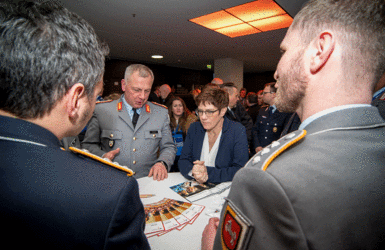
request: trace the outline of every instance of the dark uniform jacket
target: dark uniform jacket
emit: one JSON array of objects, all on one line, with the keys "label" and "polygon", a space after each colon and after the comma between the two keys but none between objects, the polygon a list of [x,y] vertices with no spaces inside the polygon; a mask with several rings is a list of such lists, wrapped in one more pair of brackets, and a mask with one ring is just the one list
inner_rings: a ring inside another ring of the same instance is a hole
[{"label": "dark uniform jacket", "polygon": [[145,219],[143,206],[139,197],[137,181],[124,172],[91,159],[80,156],[60,148],[60,142],[51,132],[39,126],[22,120],[0,116],[0,142],[1,158],[0,217],[1,223],[4,228],[2,235],[3,239],[11,244],[14,249],[28,249],[34,246],[40,249],[149,249],[149,245],[144,233]]},{"label": "dark uniform jacket", "polygon": [[245,109],[239,101],[238,100],[236,106],[230,111],[228,108],[225,116],[230,120],[240,122],[245,128],[248,141],[249,145],[252,141],[252,131],[253,123],[252,119]]},{"label": "dark uniform jacket", "polygon": [[214,249],[222,249],[223,244],[227,244],[229,250],[236,246],[248,249],[316,249],[385,249],[385,218],[384,214],[385,174],[385,124],[376,108],[367,106],[344,109],[327,114],[313,121],[304,128],[307,132],[299,130],[289,134],[260,151],[235,175],[227,202],[224,207],[215,240]]},{"label": "dark uniform jacket", "polygon": [[254,149],[260,146],[264,147],[268,145],[272,142],[279,139],[282,132],[285,126],[288,122],[292,113],[284,113],[280,112],[276,109],[272,115],[269,114],[269,107],[261,108],[258,115],[257,120],[252,129],[253,137],[253,145]]}]

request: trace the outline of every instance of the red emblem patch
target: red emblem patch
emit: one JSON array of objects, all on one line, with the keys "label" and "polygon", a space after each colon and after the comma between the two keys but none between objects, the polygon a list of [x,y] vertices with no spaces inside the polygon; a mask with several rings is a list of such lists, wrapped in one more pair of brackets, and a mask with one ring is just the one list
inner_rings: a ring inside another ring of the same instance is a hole
[{"label": "red emblem patch", "polygon": [[247,247],[253,228],[251,221],[245,216],[241,212],[230,200],[226,200],[227,203],[221,226],[221,237],[222,249],[231,250],[237,250],[244,249]]},{"label": "red emblem patch", "polygon": [[236,249],[239,238],[239,236],[242,230],[241,226],[234,218],[230,213],[226,213],[225,217],[224,218],[224,224],[222,228],[222,235],[224,242],[227,248],[232,250]]},{"label": "red emblem patch", "polygon": [[150,106],[147,104],[146,105],[146,112],[149,113],[151,112]]},{"label": "red emblem patch", "polygon": [[118,102],[117,106],[117,110],[120,112],[122,109],[122,102]]}]

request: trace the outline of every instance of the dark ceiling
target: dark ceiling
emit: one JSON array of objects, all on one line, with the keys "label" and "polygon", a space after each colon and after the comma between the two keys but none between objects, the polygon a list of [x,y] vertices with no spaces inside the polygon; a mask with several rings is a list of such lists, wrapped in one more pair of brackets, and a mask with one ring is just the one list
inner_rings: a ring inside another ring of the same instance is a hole
[{"label": "dark ceiling", "polygon": [[[231,38],[210,30],[188,21],[193,18],[249,2],[244,0],[221,0],[217,1],[203,0],[71,0],[60,0],[63,6],[78,14],[89,22],[95,29],[98,34],[110,47],[110,58],[124,59],[146,63],[156,64],[200,70],[205,70],[207,64],[214,65],[214,59],[231,58],[243,61],[244,65],[244,72],[255,72],[274,71],[280,56],[279,45],[288,29],[283,29],[234,38]],[[306,0],[277,0],[275,1],[292,16],[296,14]],[[151,58],[152,54],[160,54],[165,57],[159,61]]]}]

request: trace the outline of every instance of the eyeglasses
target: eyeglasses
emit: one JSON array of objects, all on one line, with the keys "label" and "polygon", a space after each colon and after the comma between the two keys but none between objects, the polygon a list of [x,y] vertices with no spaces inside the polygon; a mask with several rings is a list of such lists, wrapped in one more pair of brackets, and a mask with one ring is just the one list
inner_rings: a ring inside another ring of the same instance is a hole
[{"label": "eyeglasses", "polygon": [[270,93],[276,93],[274,92],[263,92],[262,94],[264,95]]},{"label": "eyeglasses", "polygon": [[200,110],[196,110],[196,114],[197,112],[198,116],[203,116],[201,115],[206,114],[207,117],[209,117],[213,116],[214,113],[220,110],[218,109],[216,110],[205,110],[207,111]]}]

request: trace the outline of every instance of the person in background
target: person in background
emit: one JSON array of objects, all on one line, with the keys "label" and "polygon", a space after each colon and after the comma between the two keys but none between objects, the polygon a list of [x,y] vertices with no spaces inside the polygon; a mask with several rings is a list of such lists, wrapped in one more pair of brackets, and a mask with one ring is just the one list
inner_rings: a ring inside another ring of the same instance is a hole
[{"label": "person in background", "polygon": [[223,84],[223,80],[220,78],[214,78],[211,82],[212,84],[221,85]]},{"label": "person in background", "polygon": [[178,164],[181,174],[188,179],[194,179],[200,183],[210,182],[211,183],[217,183],[231,181],[238,170],[246,163],[249,158],[246,131],[242,124],[228,120],[225,116],[229,100],[228,93],[221,89],[217,88],[206,88],[198,96],[196,102],[198,107],[197,112],[199,116],[199,121],[192,124],[188,130],[187,135]]},{"label": "person in background", "polygon": [[0,216],[2,225],[7,229],[3,230],[2,237],[16,249],[26,249],[32,246],[43,249],[151,249],[144,233],[145,221],[144,209],[139,196],[138,183],[134,178],[127,176],[126,172],[80,154],[60,149],[60,139],[76,136],[85,126],[93,113],[96,97],[102,92],[105,63],[108,47],[100,42],[94,30],[84,19],[62,7],[54,1],[37,2],[0,3],[0,139],[1,161]]},{"label": "person in background", "polygon": [[170,119],[170,126],[172,133],[173,139],[177,149],[175,159],[170,171],[171,172],[179,172],[178,163],[186,136],[191,123],[196,122],[197,118],[195,114],[190,112],[182,98],[178,97],[174,97],[170,102],[170,106],[168,107],[168,111]]},{"label": "person in background", "polygon": [[173,95],[171,87],[167,84],[164,84],[160,86],[159,89],[160,104],[162,104],[167,107],[170,106],[170,102],[172,98],[173,100],[174,95]]},{"label": "person in background", "polygon": [[269,105],[264,104],[263,99],[263,90],[259,90],[257,93],[258,99],[258,105],[261,107],[265,107]]},{"label": "person in background", "polygon": [[275,105],[276,93],[275,82],[272,82],[265,85],[263,92],[263,99],[264,103],[268,104],[269,106],[265,108],[261,108],[258,114],[257,119],[252,129],[253,137],[253,145],[255,152],[259,152],[266,146],[279,139],[283,130],[287,124],[292,114],[293,113],[289,113],[281,112],[277,109]]},{"label": "person in background", "polygon": [[248,141],[248,145],[252,146],[252,133],[253,123],[252,119],[238,99],[238,91],[234,83],[225,83],[219,86],[223,89],[229,94],[229,105],[226,113],[226,117],[231,120],[239,122],[245,127]]},{"label": "person in background", "polygon": [[257,94],[253,92],[249,92],[247,95],[246,99],[247,109],[246,109],[248,113],[252,119],[253,121],[253,125],[256,121],[258,114],[261,107],[258,103],[258,98]]},{"label": "person in background", "polygon": [[246,88],[242,88],[239,92],[239,102],[246,108],[248,107],[246,101],[247,90]]},{"label": "person in background", "polygon": [[[338,249],[381,249],[385,247],[384,185],[385,173],[385,123],[376,107],[370,106],[375,87],[385,70],[385,0],[310,0],[295,17],[280,46],[282,55],[274,75],[277,88],[276,107],[284,112],[297,112],[302,122],[298,130],[282,138],[255,155],[235,176],[216,231],[218,220],[213,218],[204,232],[202,250],[211,249]],[[213,247],[212,234],[216,234]]]},{"label": "person in background", "polygon": [[381,78],[376,85],[375,89],[374,90],[375,92],[373,96],[371,104],[376,107],[377,107],[383,119],[385,120],[385,73],[384,73]]}]

